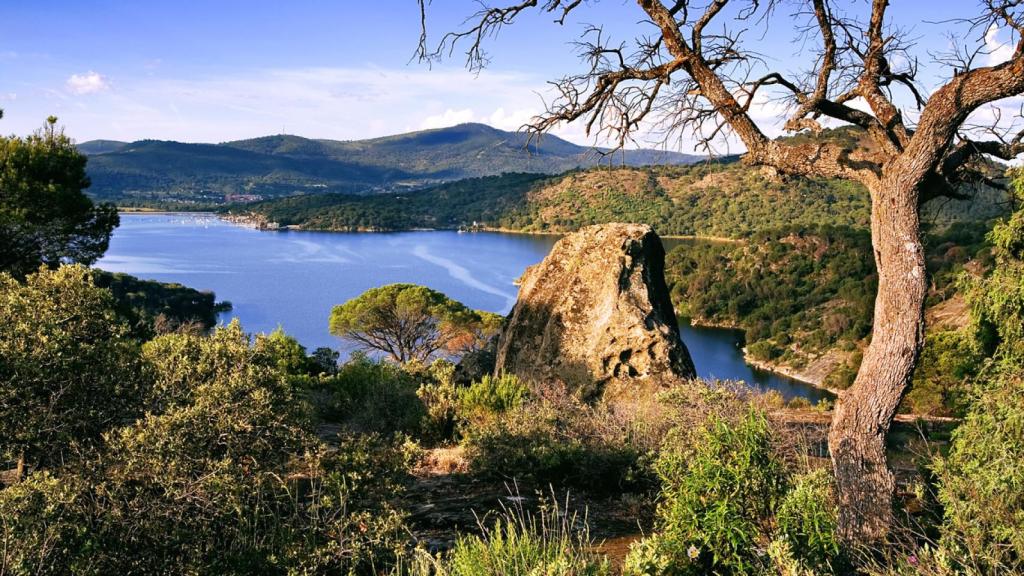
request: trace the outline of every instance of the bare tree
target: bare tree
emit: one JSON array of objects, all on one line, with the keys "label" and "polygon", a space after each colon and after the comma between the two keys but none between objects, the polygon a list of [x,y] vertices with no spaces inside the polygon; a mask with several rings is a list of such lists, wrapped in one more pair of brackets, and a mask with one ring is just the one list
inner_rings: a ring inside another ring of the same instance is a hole
[{"label": "bare tree", "polygon": [[[987,132],[999,136],[980,141],[970,118],[984,106],[1024,92],[1024,0],[981,0],[975,18],[947,23],[963,31],[948,54],[931,54],[936,66],[950,71],[943,84],[930,91],[917,81],[918,64],[908,32],[888,22],[888,0],[656,0],[636,0],[649,36],[640,35],[629,44],[612,44],[600,27],[589,26],[576,44],[586,64],[585,70],[552,83],[559,96],[526,129],[537,136],[563,122],[583,121],[588,135],[609,138],[624,146],[647,124],[667,136],[691,133],[701,148],[714,153],[716,144],[738,139],[746,149],[745,163],[766,167],[785,177],[832,177],[860,182],[870,191],[872,240],[879,277],[872,338],[855,381],[837,403],[829,439],[841,508],[840,529],[846,539],[867,541],[885,536],[891,526],[895,481],[886,461],[885,436],[910,382],[923,342],[927,280],[921,239],[920,206],[937,196],[960,197],[965,182],[985,179],[977,167],[986,155],[1009,159],[1024,151],[1024,132],[1011,136],[1005,124]],[[528,0],[492,8],[483,2],[461,31],[449,32],[436,44],[427,45],[426,17],[429,0],[420,0],[424,25],[418,56],[425,61],[452,55],[457,46],[464,48],[469,68],[478,69],[487,63],[484,42],[531,9],[549,12],[562,24],[570,13],[586,11],[591,3],[580,0]],[[807,49],[808,70],[793,74],[773,69],[743,41],[749,29],[784,19]],[[859,144],[850,148],[829,139],[777,140],[767,137],[751,109],[774,98],[787,104],[785,130],[819,132],[823,125],[854,125],[864,132]],[[979,65],[986,57],[984,37],[992,26],[1011,32],[1009,60],[995,65]],[[783,6],[796,8],[785,15],[776,14]]]}]

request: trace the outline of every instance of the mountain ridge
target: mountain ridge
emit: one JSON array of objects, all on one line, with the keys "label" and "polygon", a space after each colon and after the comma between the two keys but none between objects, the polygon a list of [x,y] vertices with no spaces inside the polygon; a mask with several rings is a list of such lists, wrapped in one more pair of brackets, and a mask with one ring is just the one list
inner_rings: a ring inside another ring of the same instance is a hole
[{"label": "mountain ridge", "polygon": [[312,139],[294,135],[279,134],[213,144],[152,140],[141,140],[129,143],[109,140],[96,140],[79,143],[79,149],[89,156],[88,171],[93,184],[89,191],[94,198],[128,204],[219,204],[233,198],[266,199],[313,193],[365,194],[411,190],[462,179],[518,172],[557,174],[569,170],[607,164],[635,166],[651,164],[689,164],[703,160],[701,156],[646,149],[626,150],[607,157],[608,150],[581,146],[549,134],[535,144],[525,134],[500,130],[484,124],[471,123],[362,140]]}]

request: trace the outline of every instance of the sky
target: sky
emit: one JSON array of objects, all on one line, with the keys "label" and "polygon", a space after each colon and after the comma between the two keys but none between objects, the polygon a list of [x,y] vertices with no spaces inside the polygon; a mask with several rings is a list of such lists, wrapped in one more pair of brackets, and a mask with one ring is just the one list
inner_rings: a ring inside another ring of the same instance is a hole
[{"label": "sky", "polygon": [[[94,139],[135,140],[147,138],[197,142],[219,142],[279,133],[344,140],[361,139],[473,121],[512,131],[543,109],[545,97],[551,97],[548,81],[582,69],[571,45],[586,24],[602,24],[613,38],[629,41],[639,30],[650,30],[634,0],[589,0],[563,25],[556,25],[551,15],[532,12],[487,43],[490,65],[478,75],[466,70],[460,53],[430,67],[412,58],[419,36],[419,11],[415,0],[120,0],[3,0],[0,6],[0,134],[26,134],[40,126],[48,115],[57,115],[69,135],[80,142]],[[928,64],[928,53],[948,48],[947,31],[960,28],[944,20],[973,13],[974,0],[892,0],[892,19],[908,28],[917,42],[926,84],[936,84],[940,70]],[[766,29],[756,28],[748,35],[774,68],[795,69],[807,47],[793,40],[791,1]],[[434,39],[455,28],[479,7],[474,0],[433,0],[428,11],[428,28]],[[993,29],[986,35],[993,63],[1006,54],[1008,33]],[[772,133],[781,124],[777,108],[767,104],[756,112]],[[555,133],[579,143],[589,143],[580,125],[558,127]],[[852,9],[863,10],[865,0],[849,0]],[[676,149],[692,153],[692,143],[684,140]]]}]

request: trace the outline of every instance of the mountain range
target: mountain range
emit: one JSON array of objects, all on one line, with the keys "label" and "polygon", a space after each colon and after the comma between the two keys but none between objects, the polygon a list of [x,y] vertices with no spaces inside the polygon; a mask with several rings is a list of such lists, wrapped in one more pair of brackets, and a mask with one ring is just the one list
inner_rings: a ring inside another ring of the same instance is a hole
[{"label": "mountain range", "polygon": [[691,164],[704,159],[700,156],[646,149],[627,150],[608,155],[606,150],[580,146],[551,135],[534,144],[522,133],[504,131],[482,124],[463,124],[455,126],[358,141],[311,139],[290,135],[278,135],[214,144],[187,143],[153,140],[129,142],[95,140],[82,143],[77,147],[89,157],[87,170],[93,185],[87,191],[95,198],[125,205],[161,205],[166,206],[213,205],[231,201],[257,200],[313,193],[368,194],[416,189],[451,181],[514,172],[554,174],[577,168],[609,164],[636,166],[655,164]]}]

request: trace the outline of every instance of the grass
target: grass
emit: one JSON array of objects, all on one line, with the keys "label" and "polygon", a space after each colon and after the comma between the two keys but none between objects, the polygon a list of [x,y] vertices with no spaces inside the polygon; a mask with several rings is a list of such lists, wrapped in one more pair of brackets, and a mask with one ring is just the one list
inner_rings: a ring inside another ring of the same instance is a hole
[{"label": "grass", "polygon": [[451,552],[445,556],[434,557],[420,550],[394,572],[395,576],[488,576],[499,574],[506,576],[606,576],[612,572],[607,557],[593,551],[594,545],[590,537],[586,518],[567,511],[568,505],[561,505],[553,498],[535,513],[524,510],[520,500],[513,498],[515,502],[511,507],[504,507],[491,524],[485,518],[478,521],[480,535],[466,535],[459,538]]}]

